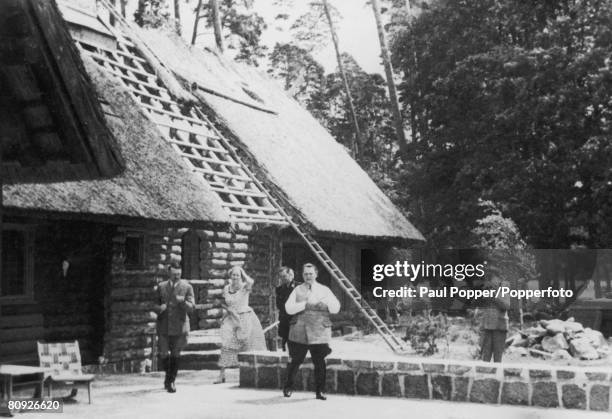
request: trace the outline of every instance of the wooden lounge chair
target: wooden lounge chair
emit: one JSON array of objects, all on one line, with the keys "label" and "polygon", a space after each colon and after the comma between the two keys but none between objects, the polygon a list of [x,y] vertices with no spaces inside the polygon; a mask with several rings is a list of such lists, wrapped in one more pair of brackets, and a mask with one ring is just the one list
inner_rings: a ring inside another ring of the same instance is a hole
[{"label": "wooden lounge chair", "polygon": [[61,387],[73,387],[72,395],[76,395],[75,389],[79,386],[87,386],[89,403],[91,404],[91,384],[95,377],[93,374],[83,374],[82,368],[80,351],[78,341],[73,342],[51,343],[47,343],[37,342],[40,367],[45,369],[47,373],[46,381],[48,385],[48,396],[52,398],[52,393],[54,385]]}]

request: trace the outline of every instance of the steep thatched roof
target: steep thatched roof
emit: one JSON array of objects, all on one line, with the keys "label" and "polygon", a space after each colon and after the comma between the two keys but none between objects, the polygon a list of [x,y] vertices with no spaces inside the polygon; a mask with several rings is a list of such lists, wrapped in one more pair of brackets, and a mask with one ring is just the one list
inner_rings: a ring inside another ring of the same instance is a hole
[{"label": "steep thatched roof", "polygon": [[117,178],[102,180],[7,186],[3,188],[4,205],[8,209],[47,211],[105,217],[126,217],[178,223],[203,224],[209,222],[229,222],[228,218],[217,197],[202,179],[187,169],[181,159],[163,138],[157,129],[139,110],[137,105],[125,90],[118,85],[112,76],[103,74],[94,63],[85,58],[86,69],[92,78],[98,95],[108,104],[105,110],[107,125],[118,141],[121,153],[126,162],[126,170]]},{"label": "steep thatched roof", "polygon": [[54,1],[20,0],[1,0],[0,5],[0,149],[2,156],[0,175],[3,183],[56,181],[63,180],[92,179],[117,175],[123,168],[123,163],[115,141],[105,124],[103,115],[71,37]]},{"label": "steep thatched roof", "polygon": [[400,212],[349,155],[317,121],[295,101],[287,96],[277,84],[254,69],[231,61],[212,52],[190,48],[175,36],[152,30],[138,30],[139,34],[158,57],[192,88],[198,86],[193,91],[213,112],[214,116],[253,157],[265,172],[270,181],[278,187],[294,207],[321,232],[377,238],[423,240],[423,236]]}]

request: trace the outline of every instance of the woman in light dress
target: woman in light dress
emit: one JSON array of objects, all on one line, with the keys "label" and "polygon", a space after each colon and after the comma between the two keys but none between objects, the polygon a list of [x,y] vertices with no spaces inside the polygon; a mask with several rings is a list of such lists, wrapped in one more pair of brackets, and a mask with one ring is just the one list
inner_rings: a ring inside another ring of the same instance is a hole
[{"label": "woman in light dress", "polygon": [[219,361],[220,373],[219,378],[215,383],[225,383],[225,368],[239,366],[237,354],[244,351],[257,350],[266,350],[264,335],[261,324],[257,316],[249,304],[249,296],[255,281],[240,267],[233,267],[228,272],[229,284],[224,287],[223,292],[225,313],[220,330],[221,341],[222,345]]}]

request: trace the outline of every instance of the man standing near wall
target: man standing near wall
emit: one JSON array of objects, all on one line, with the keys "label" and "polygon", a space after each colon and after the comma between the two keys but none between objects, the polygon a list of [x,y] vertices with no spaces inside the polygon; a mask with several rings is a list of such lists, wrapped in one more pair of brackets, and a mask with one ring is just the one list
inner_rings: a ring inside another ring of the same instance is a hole
[{"label": "man standing near wall", "polygon": [[[501,362],[503,352],[505,348],[505,343],[508,326],[508,311],[510,307],[510,296],[496,298],[491,298],[487,307],[483,310],[482,325],[482,360],[488,362],[493,358],[493,362]],[[490,284],[490,288],[496,289],[503,285],[499,277],[493,277]]]},{"label": "man standing near wall", "polygon": [[181,350],[187,345],[187,339],[190,328],[189,318],[188,314],[194,310],[194,294],[192,286],[186,281],[181,279],[181,268],[179,262],[172,262],[168,269],[170,279],[158,285],[158,303],[155,308],[158,315],[157,322],[157,330],[159,342],[159,348],[160,364],[165,372],[164,386],[168,392],[172,393],[176,392],[175,381],[178,371]]},{"label": "man standing near wall", "polygon": [[275,289],[276,305],[279,315],[278,335],[282,340],[282,348],[285,352],[289,333],[290,324],[289,324],[291,316],[287,312],[285,308],[285,304],[296,285],[294,281],[294,271],[288,267],[284,266],[280,268],[280,273],[279,273],[281,284]]},{"label": "man standing near wall", "polygon": [[296,287],[290,295],[285,305],[287,313],[295,316],[291,319],[288,340],[289,354],[291,359],[287,367],[286,379],[283,390],[284,397],[290,397],[293,390],[293,383],[298,369],[303,362],[308,351],[310,352],[314,367],[316,399],[326,400],[325,394],[326,368],[325,357],[331,353],[329,346],[331,338],[331,323],[329,315],[338,313],[340,309],[340,303],[328,287],[320,284],[316,281],[318,270],[313,264],[308,263],[303,266],[303,275],[304,283]]}]

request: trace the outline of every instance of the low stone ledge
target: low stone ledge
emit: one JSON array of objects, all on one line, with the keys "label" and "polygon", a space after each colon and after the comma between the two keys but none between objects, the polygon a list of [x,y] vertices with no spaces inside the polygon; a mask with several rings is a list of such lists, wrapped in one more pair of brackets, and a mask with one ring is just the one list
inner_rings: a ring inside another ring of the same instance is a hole
[{"label": "low stone ledge", "polygon": [[518,405],[528,405],[529,401],[529,385],[524,382],[505,382],[502,387],[501,404]]},{"label": "low stone ledge", "polygon": [[598,372],[586,372],[585,374],[590,381],[606,381],[607,377],[607,375],[606,373]]},{"label": "low stone ledge", "polygon": [[550,370],[538,369],[531,369],[530,371],[529,369],[529,374],[530,378],[539,379],[547,378],[551,378],[551,372]]},{"label": "low stone ledge", "polygon": [[586,409],[586,393],[582,387],[575,384],[564,384],[562,387],[562,399],[563,407],[570,409]]},{"label": "low stone ledge", "polygon": [[468,373],[472,370],[473,366],[460,365],[452,364],[448,366],[448,369],[449,373],[456,375],[463,375]]},{"label": "low stone ledge", "polygon": [[483,366],[476,366],[476,373],[483,374],[496,374],[497,372],[497,367]]},{"label": "low stone ledge", "polygon": [[521,377],[522,375],[523,370],[519,368],[504,368],[504,377]]},{"label": "low stone ledge", "polygon": [[[600,411],[611,411],[611,368],[599,367],[582,368],[565,366],[559,367],[540,365],[494,364],[476,361],[445,360],[375,356],[371,359],[363,358],[346,358],[336,355],[327,359],[328,371],[326,378],[326,392],[339,394],[444,400],[462,402],[515,405]],[[283,384],[289,359],[286,353],[278,352],[257,351],[238,354],[240,369],[240,386],[249,388],[280,389]],[[309,356],[298,372],[294,385],[294,391],[314,391],[314,369]]]},{"label": "low stone ledge", "polygon": [[423,363],[422,366],[424,372],[429,373],[443,373],[445,370],[447,365],[438,363],[433,364],[431,363]]}]

